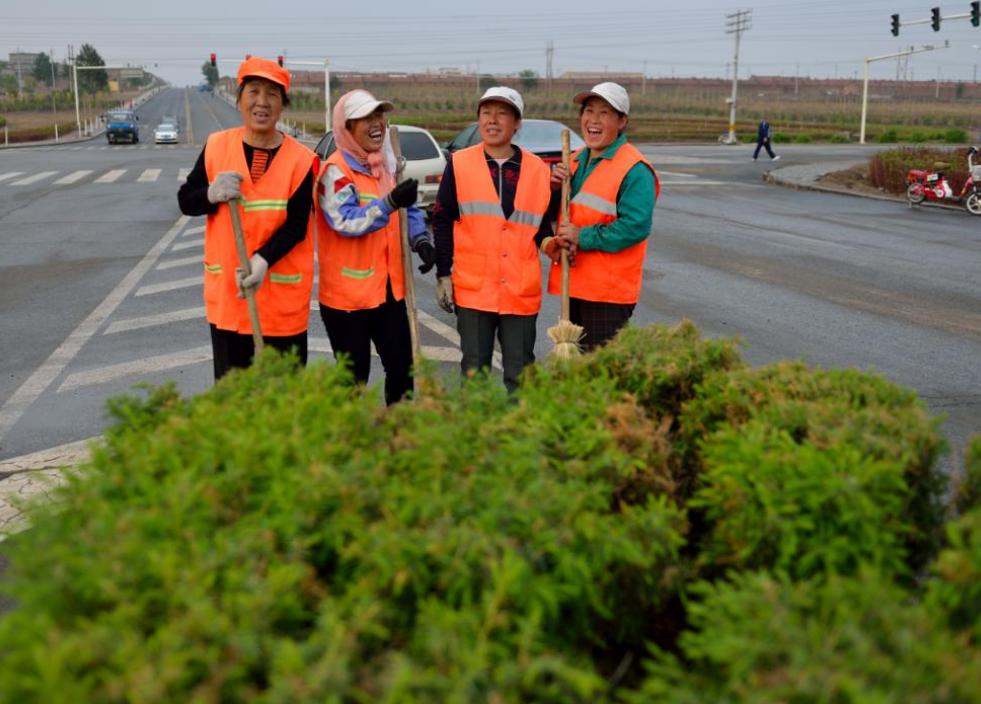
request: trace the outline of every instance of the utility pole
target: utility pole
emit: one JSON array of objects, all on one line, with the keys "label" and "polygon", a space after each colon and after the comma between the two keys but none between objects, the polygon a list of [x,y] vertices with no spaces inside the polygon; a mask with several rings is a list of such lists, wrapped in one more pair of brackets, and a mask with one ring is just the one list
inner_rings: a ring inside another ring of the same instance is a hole
[{"label": "utility pole", "polygon": [[548,40],[546,47],[546,80],[547,96],[551,96],[552,88],[553,67],[554,45],[553,40]]},{"label": "utility pole", "polygon": [[643,65],[642,93],[642,94],[646,94],[646,90],[647,68],[647,60],[644,60]]},{"label": "utility pole", "polygon": [[733,68],[732,93],[728,101],[730,105],[730,111],[728,135],[725,141],[726,144],[735,144],[737,141],[735,129],[738,81],[738,63],[741,34],[750,28],[751,10],[742,10],[735,13],[726,15],[726,34],[735,34],[735,46]]},{"label": "utility pole", "polygon": [[799,62],[795,66],[795,97],[799,95]]},{"label": "utility pole", "polygon": [[54,115],[56,112],[55,87],[55,73],[53,53],[53,49],[49,49],[49,61],[51,72],[51,88],[52,110]]}]

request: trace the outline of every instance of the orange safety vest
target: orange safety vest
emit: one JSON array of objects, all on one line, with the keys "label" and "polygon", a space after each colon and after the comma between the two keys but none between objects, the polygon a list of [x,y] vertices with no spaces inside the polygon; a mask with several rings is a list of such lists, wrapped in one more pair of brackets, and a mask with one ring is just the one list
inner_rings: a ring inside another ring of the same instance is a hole
[{"label": "orange safety vest", "polygon": [[[616,253],[594,250],[578,250],[569,277],[570,297],[591,301],[630,304],[638,301],[642,283],[642,271],[648,242],[646,238]],[[653,167],[633,145],[625,143],[617,149],[612,159],[602,159],[583,183],[580,190],[570,201],[570,221],[581,228],[598,224],[608,224],[617,219],[617,197],[619,189],[628,172],[638,163],[643,163],[654,174],[656,198],[660,192],[659,180]],[[551,267],[548,289],[552,295],[561,294],[561,266],[556,263]],[[578,167],[578,160],[574,158],[571,162],[573,174]],[[573,157],[580,155],[581,148]]]},{"label": "orange safety vest", "polygon": [[[390,280],[394,300],[402,300],[405,294],[399,211],[394,211],[385,227],[357,237],[344,236],[335,231],[330,225],[318,205],[318,245],[319,277],[318,298],[320,303],[331,308],[350,311],[376,308],[386,301],[386,284]],[[362,206],[381,197],[378,180],[371,175],[358,172],[350,167],[340,150],[336,150],[323,164],[318,179],[322,178],[330,165],[337,166],[354,185]]]},{"label": "orange safety vest", "polygon": [[503,314],[531,315],[539,312],[542,294],[541,267],[534,238],[546,213],[550,197],[550,168],[537,156],[522,148],[521,165],[512,215],[505,219],[498,194],[490,176],[482,143],[457,151],[452,155],[460,217],[454,225],[454,247],[452,277],[455,301],[461,307]]},{"label": "orange safety vest", "polygon": [[[234,171],[243,175],[241,201],[224,204],[206,218],[204,257],[204,296],[207,320],[217,328],[242,334],[252,334],[246,300],[238,298],[235,271],[240,265],[229,207],[239,207],[246,248],[250,256],[263,246],[287,220],[287,202],[311,172],[316,157],[311,150],[285,134],[283,142],[267,171],[257,183],[252,182],[243,147],[244,128],[239,127],[210,134],[205,149],[205,165],[209,184],[219,172]],[[263,336],[291,336],[307,331],[313,270],[313,217],[309,217],[305,238],[270,268],[262,285],[255,294]]]}]

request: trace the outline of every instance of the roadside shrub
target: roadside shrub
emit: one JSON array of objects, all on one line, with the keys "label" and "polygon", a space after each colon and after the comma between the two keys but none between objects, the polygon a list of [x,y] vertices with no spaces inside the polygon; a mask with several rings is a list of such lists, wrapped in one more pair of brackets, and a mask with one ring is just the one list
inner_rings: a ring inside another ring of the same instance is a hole
[{"label": "roadside shrub", "polygon": [[826,581],[795,582],[763,573],[747,573],[716,585],[703,584],[697,591],[700,598],[689,606],[689,617],[693,628],[681,637],[681,658],[658,652],[639,691],[622,697],[630,704],[658,701],[673,704],[698,704],[712,702],[831,704],[839,702],[927,702],[965,704],[977,701],[981,679],[981,650],[970,645],[964,636],[946,630],[930,608],[911,601],[907,593],[871,570],[852,577],[833,576]]},{"label": "roadside shrub", "polygon": [[[914,573],[924,568],[939,546],[943,516],[942,497],[947,481],[934,464],[945,446],[937,426],[915,394],[875,375],[851,370],[810,370],[799,362],[785,362],[754,370],[745,369],[710,376],[696,398],[686,404],[680,423],[687,467],[697,476],[704,477],[698,505],[706,512],[710,563],[756,568],[782,565],[806,576],[818,567],[842,569],[874,557],[891,570],[898,571],[896,544],[904,544],[909,568]],[[868,510],[878,517],[875,536],[865,535],[861,515]],[[837,537],[831,541],[824,531],[831,530]]]},{"label": "roadside shrub", "polygon": [[787,134],[775,132],[770,139],[774,143],[788,143],[791,141],[791,137]]},{"label": "roadside shrub", "polygon": [[877,143],[895,143],[899,141],[897,132],[893,129],[889,129],[879,134],[877,138]]},{"label": "roadside shrub", "polygon": [[810,143],[813,141],[811,135],[807,133],[799,133],[794,136],[794,143]]},{"label": "roadside shrub", "polygon": [[966,633],[975,647],[981,648],[981,508],[975,508],[947,526],[947,545],[938,557],[934,566],[935,577],[928,586],[927,601],[945,616],[947,624],[956,631]]},{"label": "roadside shrub", "polygon": [[967,133],[963,129],[955,128],[950,128],[944,134],[944,141],[949,144],[962,144],[969,141]]},{"label": "roadside shrub", "polygon": [[869,161],[869,180],[871,184],[886,191],[898,194],[905,193],[907,186],[907,172],[912,169],[932,169],[935,162],[943,162],[949,165],[945,173],[953,191],[959,192],[968,176],[966,164],[966,150],[962,149],[953,150],[924,147],[904,147],[897,149],[887,150],[873,155]]},{"label": "roadside shrub", "polygon": [[969,443],[966,454],[964,470],[956,479],[953,505],[955,510],[959,514],[963,514],[975,508],[981,508],[981,436],[975,436]]},{"label": "roadside shrub", "polygon": [[832,143],[845,144],[850,143],[849,137],[845,135],[836,133],[830,137],[829,141]]},{"label": "roadside shrub", "polygon": [[[733,689],[741,673],[762,672],[780,651],[793,655],[780,672],[792,683],[831,675],[830,657],[842,652],[861,687],[880,676],[880,661],[864,671],[861,656],[892,638],[916,637],[936,651],[917,672],[927,673],[969,634],[946,625],[975,607],[969,592],[937,593],[905,623],[879,627],[871,603],[892,618],[898,594],[910,602],[922,596],[908,579],[933,543],[939,439],[915,395],[871,374],[811,370],[796,362],[749,370],[731,340],[704,339],[687,320],[675,327],[625,328],[610,345],[581,358],[530,368],[513,398],[486,375],[449,387],[422,373],[419,399],[388,408],[336,365],[313,364],[301,371],[271,351],[194,399],[183,399],[169,386],[109,403],[115,424],[89,465],[72,474],[54,503],[31,508],[32,528],[4,546],[11,563],[2,587],[19,605],[0,619],[0,698],[4,701],[267,703],[339,702],[626,702],[672,685],[677,702],[692,691],[737,695],[697,701],[743,701],[755,691]],[[849,598],[852,581],[870,589],[863,601],[834,607],[834,600]],[[725,669],[713,661],[741,649],[747,657]],[[946,556],[977,544],[949,537]],[[831,645],[808,660],[802,654],[822,637]],[[955,675],[974,673],[971,650]],[[637,658],[652,646],[656,656],[648,669]],[[745,628],[730,604],[748,608]],[[881,686],[907,683],[901,673]]]},{"label": "roadside shrub", "polygon": [[908,141],[915,143],[922,143],[926,142],[930,140],[930,136],[928,133],[920,131],[915,131],[910,134]]}]

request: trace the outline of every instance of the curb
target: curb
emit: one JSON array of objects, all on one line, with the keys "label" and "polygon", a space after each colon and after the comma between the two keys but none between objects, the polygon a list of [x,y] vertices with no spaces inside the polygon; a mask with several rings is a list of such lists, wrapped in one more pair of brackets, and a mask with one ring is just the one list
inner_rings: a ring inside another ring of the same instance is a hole
[{"label": "curb", "polygon": [[[904,197],[879,194],[862,193],[844,188],[822,185],[815,182],[809,182],[788,178],[778,175],[778,172],[795,167],[785,167],[772,171],[768,171],[763,174],[762,180],[767,183],[796,190],[800,190],[849,196],[909,205]],[[939,203],[924,203],[913,207],[919,208],[923,206],[960,212],[966,212],[963,207]],[[833,171],[828,171],[821,174],[822,176]],[[844,170],[848,168],[843,161]]]}]

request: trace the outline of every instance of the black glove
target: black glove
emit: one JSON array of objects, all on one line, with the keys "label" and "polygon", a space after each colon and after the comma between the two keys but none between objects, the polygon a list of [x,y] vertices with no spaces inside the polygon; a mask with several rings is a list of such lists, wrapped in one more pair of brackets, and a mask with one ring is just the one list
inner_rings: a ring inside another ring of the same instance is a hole
[{"label": "black glove", "polygon": [[427,240],[422,240],[415,246],[415,251],[419,256],[423,263],[418,269],[420,273],[425,274],[432,269],[436,261],[436,254],[435,249],[431,243]]},{"label": "black glove", "polygon": [[418,181],[415,179],[408,179],[396,185],[385,197],[386,204],[393,210],[403,208],[407,208],[415,204],[418,196]]}]

